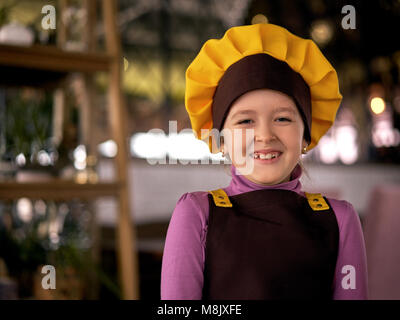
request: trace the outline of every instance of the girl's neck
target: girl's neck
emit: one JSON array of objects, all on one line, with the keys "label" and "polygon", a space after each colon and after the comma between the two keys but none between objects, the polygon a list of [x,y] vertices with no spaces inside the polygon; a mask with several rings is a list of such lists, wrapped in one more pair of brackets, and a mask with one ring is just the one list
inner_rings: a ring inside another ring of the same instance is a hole
[{"label": "girl's neck", "polygon": [[298,163],[293,170],[290,176],[290,180],[288,181],[273,185],[267,185],[255,182],[250,180],[243,175],[241,175],[237,169],[231,164],[231,171],[232,179],[228,187],[224,188],[224,189],[229,196],[251,191],[263,189],[282,189],[291,190],[300,193],[301,191],[301,185],[300,178],[302,173],[302,169]]}]

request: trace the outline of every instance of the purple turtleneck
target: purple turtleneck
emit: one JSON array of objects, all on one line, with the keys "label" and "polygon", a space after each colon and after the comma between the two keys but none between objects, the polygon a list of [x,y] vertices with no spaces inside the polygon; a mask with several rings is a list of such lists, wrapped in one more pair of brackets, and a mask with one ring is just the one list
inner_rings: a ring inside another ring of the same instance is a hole
[{"label": "purple turtleneck", "polygon": [[[161,300],[200,300],[202,296],[204,263],[205,259],[205,245],[207,230],[209,210],[208,191],[198,191],[183,194],[178,201],[172,215],[168,228],[162,261],[161,282]],[[339,249],[333,285],[334,290],[333,299],[367,299],[367,274],[365,244],[359,217],[352,204],[344,200],[327,198],[335,213],[339,228],[340,237],[339,244]],[[290,181],[271,186],[261,185],[249,180],[244,176],[237,173],[237,169],[231,164],[232,179],[229,185],[222,189],[230,196],[261,189],[282,189],[294,191],[305,197],[300,180],[302,169],[298,164],[292,172]]]}]

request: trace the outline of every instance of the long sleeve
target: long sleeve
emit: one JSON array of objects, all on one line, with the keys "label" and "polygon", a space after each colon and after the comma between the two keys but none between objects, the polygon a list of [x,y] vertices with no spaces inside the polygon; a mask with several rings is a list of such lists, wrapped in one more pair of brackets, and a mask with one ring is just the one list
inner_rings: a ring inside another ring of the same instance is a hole
[{"label": "long sleeve", "polygon": [[162,261],[161,282],[161,300],[200,300],[202,297],[203,279],[204,255],[203,249],[204,237],[204,219],[199,205],[194,195],[190,193],[184,193],[178,201],[172,215],[168,228],[165,243]]},{"label": "long sleeve", "polygon": [[341,204],[336,206],[335,210],[338,219],[340,235],[338,257],[336,267],[333,287],[334,289],[333,300],[363,300],[368,299],[368,285],[366,251],[363,233],[359,217],[352,204],[346,201],[340,201]]}]

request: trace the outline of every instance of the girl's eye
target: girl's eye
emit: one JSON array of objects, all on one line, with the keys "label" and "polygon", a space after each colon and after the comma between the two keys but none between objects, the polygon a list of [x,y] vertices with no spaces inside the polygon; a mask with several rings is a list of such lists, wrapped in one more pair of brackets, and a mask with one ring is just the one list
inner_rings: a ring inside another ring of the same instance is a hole
[{"label": "girl's eye", "polygon": [[[240,124],[247,124],[251,122],[252,121],[254,120],[248,119],[244,119],[246,120],[242,120],[237,123]],[[278,118],[277,119],[277,120],[288,121],[286,122],[290,122],[292,121],[288,118],[282,117]],[[280,122],[282,121],[278,121]]]},{"label": "girl's eye", "polygon": [[286,121],[290,122],[291,120],[287,118],[283,117],[279,117],[281,118],[277,118],[277,120],[284,119],[284,121]]},{"label": "girl's eye", "polygon": [[245,120],[239,121],[238,124],[246,123],[250,123],[247,121],[253,121],[249,119],[247,119]]}]

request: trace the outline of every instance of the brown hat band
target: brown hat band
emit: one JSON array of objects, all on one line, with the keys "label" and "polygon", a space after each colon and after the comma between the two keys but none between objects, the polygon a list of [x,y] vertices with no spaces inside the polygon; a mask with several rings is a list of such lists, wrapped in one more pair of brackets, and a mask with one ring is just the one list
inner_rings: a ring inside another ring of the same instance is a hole
[{"label": "brown hat band", "polygon": [[310,136],[311,128],[311,99],[309,87],[300,74],[291,69],[286,62],[277,59],[265,53],[261,53],[244,57],[229,67],[221,78],[214,94],[212,107],[213,127],[221,131],[229,110],[233,102],[239,97],[248,91],[265,88],[279,91],[284,93],[293,98],[303,120],[305,129],[304,133],[304,137],[309,144],[311,140]]}]

